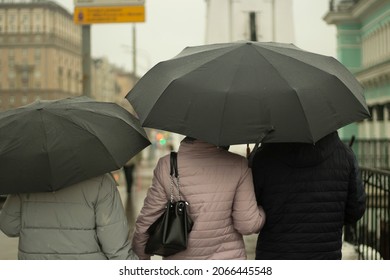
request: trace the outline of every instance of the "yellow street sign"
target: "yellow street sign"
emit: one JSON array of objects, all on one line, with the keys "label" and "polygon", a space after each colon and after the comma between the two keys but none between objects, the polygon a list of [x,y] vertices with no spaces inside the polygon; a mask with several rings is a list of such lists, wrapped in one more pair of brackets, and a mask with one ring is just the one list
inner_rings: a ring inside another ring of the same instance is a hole
[{"label": "yellow street sign", "polygon": [[145,1],[146,0],[74,0],[74,6],[117,6],[140,5],[144,5]]},{"label": "yellow street sign", "polygon": [[74,7],[74,22],[77,24],[83,24],[106,23],[112,23],[135,22],[145,22],[145,6],[97,6],[95,7]]}]

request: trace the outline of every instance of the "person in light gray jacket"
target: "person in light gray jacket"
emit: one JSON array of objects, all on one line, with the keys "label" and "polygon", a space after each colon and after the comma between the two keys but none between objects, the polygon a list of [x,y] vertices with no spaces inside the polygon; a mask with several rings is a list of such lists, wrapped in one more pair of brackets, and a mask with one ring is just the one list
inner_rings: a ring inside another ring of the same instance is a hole
[{"label": "person in light gray jacket", "polygon": [[114,259],[118,260],[131,259],[137,259],[131,248],[128,238],[129,232],[128,224],[116,183],[109,173],[101,176],[87,180],[54,192],[32,193],[15,194],[9,195],[0,213],[0,228],[8,237],[19,237],[18,258],[24,260],[33,259],[37,260],[48,259],[80,259],[93,260]]}]

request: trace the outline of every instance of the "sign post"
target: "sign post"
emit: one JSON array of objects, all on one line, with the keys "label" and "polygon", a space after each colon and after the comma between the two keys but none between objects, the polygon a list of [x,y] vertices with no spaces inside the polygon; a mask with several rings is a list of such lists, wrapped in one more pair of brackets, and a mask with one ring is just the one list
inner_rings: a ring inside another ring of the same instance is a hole
[{"label": "sign post", "polygon": [[[83,75],[83,94],[87,96],[91,96],[91,55],[90,32],[90,25],[97,23],[109,23],[140,22],[145,22],[145,8],[144,6],[145,0],[74,0],[74,23],[82,25],[82,47],[83,61],[82,65]],[[135,44],[135,25],[133,31],[133,43]],[[133,62],[135,65],[135,45],[134,46],[133,56],[134,54]],[[134,75],[135,73],[135,67],[134,69]]]}]

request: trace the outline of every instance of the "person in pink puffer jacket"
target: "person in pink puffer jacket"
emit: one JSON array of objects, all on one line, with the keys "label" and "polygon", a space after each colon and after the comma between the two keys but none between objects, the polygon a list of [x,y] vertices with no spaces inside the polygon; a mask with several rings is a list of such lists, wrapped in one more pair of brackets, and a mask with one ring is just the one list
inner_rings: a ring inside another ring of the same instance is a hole
[{"label": "person in pink puffer jacket", "polygon": [[[182,198],[189,203],[189,213],[194,223],[192,230],[189,235],[188,246],[186,250],[165,258],[170,259],[202,260],[211,259],[221,260],[226,259],[247,259],[243,235],[259,233],[265,221],[265,214],[263,208],[257,204],[254,192],[251,169],[249,169],[247,160],[243,157],[208,143],[188,137],[181,142],[178,152],[177,161],[180,178],[180,189]],[[150,259],[150,255],[145,254],[144,250],[148,237],[147,229],[163,212],[170,195],[170,156],[168,155],[159,159],[158,163],[155,169],[152,184],[147,193],[144,204],[136,221],[132,242],[133,249],[140,259]]]}]

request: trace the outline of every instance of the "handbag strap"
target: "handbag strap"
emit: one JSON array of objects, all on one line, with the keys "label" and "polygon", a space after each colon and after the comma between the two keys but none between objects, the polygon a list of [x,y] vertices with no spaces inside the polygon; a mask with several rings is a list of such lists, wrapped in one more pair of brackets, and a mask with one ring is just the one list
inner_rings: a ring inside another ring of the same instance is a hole
[{"label": "handbag strap", "polygon": [[[175,184],[178,192],[179,200],[181,200],[180,187],[179,176],[177,162],[177,153],[175,152],[171,152],[170,155],[170,173],[171,183],[170,190],[171,194],[170,197],[172,203],[173,201],[174,196],[173,194],[173,190]],[[176,178],[176,180],[177,184],[174,183],[174,178]]]},{"label": "handbag strap", "polygon": [[180,175],[178,173],[177,162],[177,153],[175,152],[171,152],[170,157],[170,174],[171,176],[175,176],[176,178]]}]

